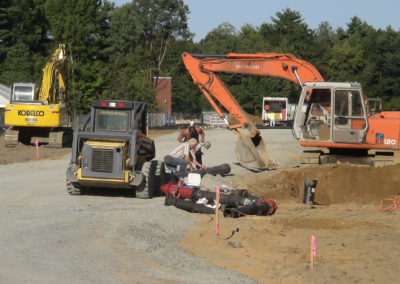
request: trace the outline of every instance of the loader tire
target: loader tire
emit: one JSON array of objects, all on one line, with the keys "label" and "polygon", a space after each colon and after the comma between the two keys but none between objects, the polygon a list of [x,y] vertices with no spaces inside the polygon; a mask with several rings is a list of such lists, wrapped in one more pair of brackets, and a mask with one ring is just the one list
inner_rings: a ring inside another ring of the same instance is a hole
[{"label": "loader tire", "polygon": [[83,189],[78,183],[72,182],[67,182],[67,189],[69,194],[72,195],[82,195],[83,193]]},{"label": "loader tire", "polygon": [[164,162],[160,161],[155,161],[157,162],[157,166],[155,180],[155,190],[154,194],[157,196],[160,196],[161,194],[161,185],[163,185],[167,183],[167,179]]},{"label": "loader tire", "polygon": [[156,190],[156,174],[158,161],[153,160],[155,161],[145,162],[141,165],[141,171],[144,176],[143,182],[138,186],[136,188],[136,197],[142,199],[148,199],[152,198]]}]

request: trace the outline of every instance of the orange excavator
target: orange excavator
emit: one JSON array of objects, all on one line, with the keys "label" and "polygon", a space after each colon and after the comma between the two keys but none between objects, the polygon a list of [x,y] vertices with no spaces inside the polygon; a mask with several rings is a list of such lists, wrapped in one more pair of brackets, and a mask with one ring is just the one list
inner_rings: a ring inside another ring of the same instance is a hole
[{"label": "orange excavator", "polygon": [[249,54],[238,54],[230,53],[225,56],[220,56],[200,55],[190,54],[185,52],[182,56],[186,68],[192,76],[193,80],[222,119],[224,115],[214,99],[218,101],[239,123],[228,127],[240,138],[236,143],[235,154],[240,163],[250,168],[275,169],[279,165],[271,156],[266,148],[259,131],[243,109],[225,86],[217,72],[223,72],[249,74],[265,76],[280,77],[294,82],[301,85],[300,73],[303,80],[310,81],[324,81],[318,70],[309,63],[299,59],[290,54],[265,53]]},{"label": "orange excavator", "polygon": [[367,102],[359,83],[339,82],[325,82],[316,68],[308,62],[301,60],[290,54],[265,53],[247,54],[239,54],[231,53],[222,56],[182,53],[183,61],[194,82],[200,89],[221,118],[225,116],[215,101],[220,103],[239,123],[228,127],[239,137],[235,151],[237,159],[245,166],[251,168],[274,169],[279,165],[270,155],[262,139],[259,131],[246,113],[235,99],[216,73],[220,72],[248,74],[283,78],[300,85],[302,89],[297,106],[293,124],[293,133],[300,145],[308,148],[303,153],[301,162],[305,164],[318,164],[331,163],[339,161],[345,162],[378,165],[390,164],[397,161],[397,153],[399,149],[400,129],[400,118],[398,114],[392,115],[388,112],[372,116],[367,110]]}]

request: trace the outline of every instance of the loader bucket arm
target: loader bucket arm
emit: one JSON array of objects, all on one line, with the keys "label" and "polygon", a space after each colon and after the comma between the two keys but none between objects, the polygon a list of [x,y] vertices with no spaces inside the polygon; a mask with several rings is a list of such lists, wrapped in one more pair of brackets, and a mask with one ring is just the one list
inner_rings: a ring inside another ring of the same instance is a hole
[{"label": "loader bucket arm", "polygon": [[[222,58],[217,58],[212,56],[200,55],[194,55],[184,52],[182,56],[185,66],[191,75],[194,82],[200,89],[212,106],[217,112],[222,119],[224,116],[214,99],[218,101],[235,119],[239,121],[239,124],[230,126],[231,130],[238,135],[239,139],[236,146],[236,156],[241,163],[249,167],[268,168],[276,168],[278,164],[270,155],[267,150],[262,139],[259,131],[216,73],[217,72],[237,73],[277,77],[283,78],[299,84],[303,84],[302,78],[306,81],[323,81],[322,77],[316,69],[309,63],[298,59],[290,54],[262,53],[252,54],[238,54],[230,53]],[[245,135],[238,131],[244,128],[248,130],[248,134]]]}]

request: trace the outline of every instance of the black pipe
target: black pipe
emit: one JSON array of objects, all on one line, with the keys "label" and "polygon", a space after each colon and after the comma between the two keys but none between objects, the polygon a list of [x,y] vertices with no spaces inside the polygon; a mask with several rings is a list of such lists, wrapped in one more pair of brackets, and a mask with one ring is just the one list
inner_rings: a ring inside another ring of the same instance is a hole
[{"label": "black pipe", "polygon": [[245,206],[233,208],[226,208],[223,213],[225,218],[226,217],[237,218],[242,216],[251,215],[266,216],[271,214],[270,210],[271,208],[270,204],[266,203],[263,204],[254,204],[249,206]]},{"label": "black pipe", "polygon": [[164,203],[167,207],[172,205],[180,209],[193,213],[214,214],[215,214],[215,209],[213,208],[208,207],[203,204],[196,204],[194,201],[190,200],[177,199],[177,198],[171,195],[167,195]]},{"label": "black pipe", "polygon": [[[220,194],[220,204],[222,204],[230,207],[234,207],[255,204],[259,202],[260,198],[254,196],[250,196],[246,190],[241,190],[240,193],[246,196],[242,196],[233,194],[226,195],[228,194]],[[196,201],[202,198],[206,198],[209,202],[214,202],[215,199],[216,201],[216,193],[214,192],[205,191],[197,189],[194,189],[192,194],[192,198],[195,202]]]},{"label": "black pipe", "polygon": [[303,199],[303,203],[306,204],[310,202],[314,203],[315,191],[317,184],[318,181],[317,180],[309,179],[305,179],[304,182],[304,190]]},{"label": "black pipe", "polygon": [[203,175],[208,174],[214,175],[214,176],[218,174],[222,175],[230,173],[231,169],[230,165],[228,164],[223,164],[216,166],[212,167],[208,167],[205,169],[200,169],[195,171],[195,172],[200,171],[197,173],[200,173],[203,177]]},{"label": "black pipe", "polygon": [[[230,173],[231,169],[229,164],[222,164],[217,166],[211,167],[207,167],[206,169],[202,169],[204,168],[194,170],[193,173],[197,173],[201,175],[202,177],[207,174],[216,175],[218,174],[223,175]],[[175,172],[174,175],[179,178],[187,177],[188,175],[188,173]]]}]

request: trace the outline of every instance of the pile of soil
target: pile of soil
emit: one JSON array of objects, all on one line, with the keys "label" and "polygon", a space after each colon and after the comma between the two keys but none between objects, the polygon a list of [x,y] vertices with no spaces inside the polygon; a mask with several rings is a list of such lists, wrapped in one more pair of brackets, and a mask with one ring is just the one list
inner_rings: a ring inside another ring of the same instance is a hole
[{"label": "pile of soil", "polygon": [[[0,136],[0,164],[9,164],[19,162],[23,162],[39,160],[48,159],[58,159],[70,153],[71,153],[71,147],[59,148],[50,148],[45,145],[39,145],[39,159],[36,155],[36,147],[33,145],[27,145],[20,143],[17,144],[16,147],[9,148],[5,147],[4,136]],[[176,132],[177,130],[166,129],[168,130],[149,130],[149,137],[153,138],[173,132]]]},{"label": "pile of soil", "polygon": [[[213,264],[241,272],[263,283],[398,283],[397,266],[400,253],[398,242],[400,227],[399,219],[400,210],[382,210],[379,205],[381,200],[398,194],[400,178],[398,174],[400,166],[388,166],[379,168],[338,164],[300,168],[283,168],[273,172],[241,175],[230,184],[237,188],[246,188],[253,195],[275,200],[279,206],[274,216],[247,216],[235,219],[219,217],[220,234],[216,235],[215,215],[207,215],[197,224],[196,228],[188,233],[181,245],[198,256],[206,259]],[[318,181],[315,198],[320,205],[303,204],[304,179],[314,179]],[[315,235],[317,239],[317,250],[314,268],[310,266],[310,235]],[[393,203],[388,202],[387,207],[393,207]]]},{"label": "pile of soil", "polygon": [[317,180],[317,184],[315,198],[316,202],[327,204],[341,204],[345,203],[368,204],[378,204],[383,199],[400,193],[400,189],[398,185],[400,181],[400,165],[395,165],[375,168],[368,166],[362,166],[339,164],[332,165],[314,166],[301,168],[289,168],[280,170],[275,174],[265,173],[242,177],[238,183],[232,185],[235,187],[248,189],[254,196],[263,196],[269,199],[302,201],[304,190],[304,179],[311,179]]},{"label": "pile of soil", "polygon": [[39,145],[39,157],[36,156],[36,147],[33,145],[25,145],[21,143],[17,144],[16,146],[11,148],[6,148],[4,140],[4,136],[0,136],[0,164],[9,164],[19,162],[24,162],[36,160],[51,159],[58,159],[70,153],[71,153],[71,148],[50,148],[45,145]]}]

